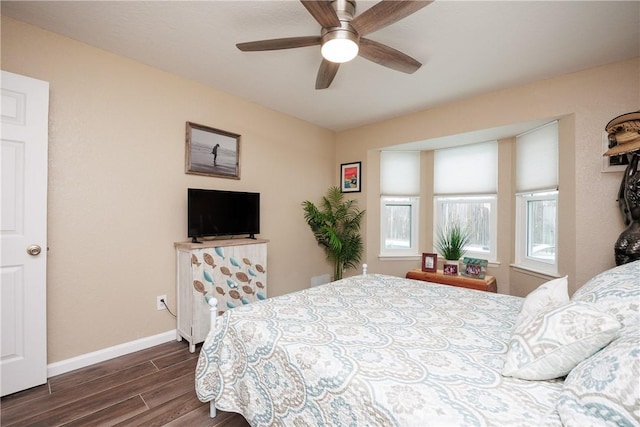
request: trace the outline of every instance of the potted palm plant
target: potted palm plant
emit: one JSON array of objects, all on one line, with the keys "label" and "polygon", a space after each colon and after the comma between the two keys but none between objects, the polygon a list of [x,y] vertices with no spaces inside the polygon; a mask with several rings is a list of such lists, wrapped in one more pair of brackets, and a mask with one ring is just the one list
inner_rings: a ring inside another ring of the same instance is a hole
[{"label": "potted palm plant", "polygon": [[310,201],[303,201],[304,217],[311,229],[319,245],[324,248],[328,260],[334,263],[334,280],[342,279],[344,269],[357,268],[363,253],[363,244],[360,232],[360,224],[365,212],[358,209],[356,200],[345,200],[344,196],[339,187],[330,187],[318,207]]},{"label": "potted palm plant", "polygon": [[[468,229],[461,226],[458,222],[447,224],[438,230],[435,246],[439,254],[445,259],[444,264],[444,273],[458,274],[458,266],[460,258],[466,253],[465,246],[468,244],[470,236]],[[448,267],[455,265],[455,269]]]}]

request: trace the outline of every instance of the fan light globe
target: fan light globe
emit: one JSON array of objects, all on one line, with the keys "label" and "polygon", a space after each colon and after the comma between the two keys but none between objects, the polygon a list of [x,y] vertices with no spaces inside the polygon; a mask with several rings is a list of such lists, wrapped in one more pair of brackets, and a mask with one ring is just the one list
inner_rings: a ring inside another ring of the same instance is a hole
[{"label": "fan light globe", "polygon": [[336,63],[342,63],[350,61],[358,55],[359,48],[357,43],[352,40],[344,38],[335,38],[327,41],[322,45],[321,52],[322,56],[327,60]]}]

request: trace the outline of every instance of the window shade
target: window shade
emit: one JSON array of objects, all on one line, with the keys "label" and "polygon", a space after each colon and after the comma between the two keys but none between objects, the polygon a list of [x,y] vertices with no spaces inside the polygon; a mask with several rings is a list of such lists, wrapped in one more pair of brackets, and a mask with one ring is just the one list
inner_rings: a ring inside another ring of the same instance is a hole
[{"label": "window shade", "polygon": [[380,158],[380,190],[382,195],[389,196],[418,196],[420,191],[420,151],[382,151]]},{"label": "window shade", "polygon": [[434,191],[436,195],[455,194],[491,194],[497,192],[497,178],[498,146],[497,141],[488,142],[436,150],[434,152]]},{"label": "window shade", "polygon": [[544,126],[516,137],[516,191],[521,192],[538,190],[556,188],[558,184],[558,126],[557,121]]}]

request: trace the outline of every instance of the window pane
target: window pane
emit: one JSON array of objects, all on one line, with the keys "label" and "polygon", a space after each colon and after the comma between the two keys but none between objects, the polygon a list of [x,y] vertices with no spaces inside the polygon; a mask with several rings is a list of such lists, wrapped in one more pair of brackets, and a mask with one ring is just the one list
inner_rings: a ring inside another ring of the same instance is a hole
[{"label": "window pane", "polygon": [[543,262],[555,262],[556,254],[556,232],[555,228],[556,220],[556,200],[530,200],[527,204],[527,256]]},{"label": "window pane", "polygon": [[491,203],[480,201],[459,202],[450,201],[442,203],[440,216],[441,220],[441,228],[447,223],[452,223],[456,222],[469,229],[470,233],[469,243],[465,249],[469,251],[480,252],[489,252],[491,245]]},{"label": "window pane", "polygon": [[384,237],[384,247],[387,249],[406,249],[411,248],[411,204],[404,205],[402,204],[393,205],[389,204],[385,206],[387,223],[386,224],[386,234]]},{"label": "window pane", "polygon": [[419,198],[413,197],[391,197],[381,196],[380,255],[384,257],[402,257],[409,256],[413,257],[418,255],[419,225],[417,222],[419,215]]}]

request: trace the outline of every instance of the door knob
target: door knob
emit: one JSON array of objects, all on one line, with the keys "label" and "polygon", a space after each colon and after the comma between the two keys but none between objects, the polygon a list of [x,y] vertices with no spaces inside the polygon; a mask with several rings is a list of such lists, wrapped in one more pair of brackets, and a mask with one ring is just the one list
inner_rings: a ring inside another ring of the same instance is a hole
[{"label": "door knob", "polygon": [[41,247],[37,245],[32,245],[27,248],[27,252],[29,255],[36,256],[40,254],[41,252]]}]

